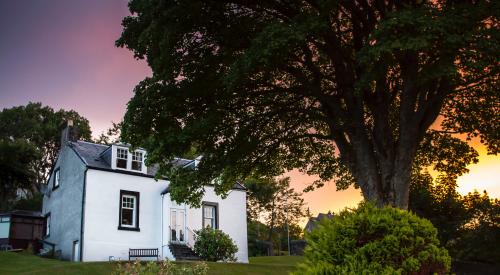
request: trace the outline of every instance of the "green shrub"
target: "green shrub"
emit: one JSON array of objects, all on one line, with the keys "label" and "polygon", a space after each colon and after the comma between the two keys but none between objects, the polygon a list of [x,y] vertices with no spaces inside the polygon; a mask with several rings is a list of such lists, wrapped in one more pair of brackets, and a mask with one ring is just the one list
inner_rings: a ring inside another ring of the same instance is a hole
[{"label": "green shrub", "polygon": [[208,271],[208,267],[206,263],[200,262],[201,263],[179,264],[175,264],[172,262],[167,260],[163,261],[142,263],[138,260],[134,262],[118,263],[112,274],[117,275],[128,275],[132,274],[139,275],[206,275]]},{"label": "green shrub", "polygon": [[390,207],[378,208],[368,203],[363,203],[356,209],[343,211],[330,220],[324,219],[316,230],[306,235],[307,245],[304,252],[305,262],[300,265],[297,274],[445,274],[450,270],[451,260],[446,249],[440,247],[437,237],[437,231],[429,221],[418,217],[410,212]]},{"label": "green shrub", "polygon": [[196,240],[194,247],[195,253],[204,260],[209,261],[236,261],[235,254],[238,250],[237,246],[235,245],[233,240],[226,234],[220,230],[207,227],[201,230],[196,231],[197,235]]}]

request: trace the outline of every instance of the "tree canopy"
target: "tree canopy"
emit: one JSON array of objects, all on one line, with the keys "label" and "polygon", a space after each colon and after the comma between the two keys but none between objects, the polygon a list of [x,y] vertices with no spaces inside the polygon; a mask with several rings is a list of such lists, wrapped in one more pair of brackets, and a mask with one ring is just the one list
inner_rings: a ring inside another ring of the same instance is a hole
[{"label": "tree canopy", "polygon": [[61,144],[61,132],[64,127],[67,120],[72,120],[77,131],[80,139],[87,140],[91,140],[91,132],[88,120],[73,110],[68,111],[61,109],[57,111],[48,106],[44,106],[40,103],[28,103],[27,105],[3,109],[0,113],[0,142],[2,146],[1,150],[7,150],[1,154],[6,158],[1,161],[6,161],[5,165],[12,165],[12,169],[9,168],[4,172],[15,173],[22,171],[22,177],[17,177],[18,184],[14,189],[11,184],[7,189],[9,195],[15,194],[17,187],[27,191],[29,196],[38,194],[48,179],[50,170],[55,163]]},{"label": "tree canopy", "polygon": [[34,176],[32,170],[28,168],[34,161],[40,157],[35,147],[25,141],[17,140],[4,140],[0,139],[0,211],[8,209],[17,195],[17,191],[20,189],[25,189],[29,190],[31,188],[30,184]]},{"label": "tree canopy", "polygon": [[361,189],[365,198],[381,205],[385,203],[407,209],[410,180],[419,146],[434,133],[429,130],[438,117],[442,118],[433,131],[445,134],[465,134],[470,138],[479,137],[491,153],[498,153],[500,148],[499,126],[500,116],[499,78],[500,42],[499,21],[500,1],[425,1],[331,0],[207,1],[187,0],[183,1],[133,0],[128,4],[132,15],[123,19],[124,30],[116,45],[132,50],[136,58],[146,59],[154,74],[136,85],[134,98],[129,102],[122,133],[125,140],[148,149],[148,161],[160,164],[159,174],[173,173],[169,160],[195,147],[204,157],[189,181],[174,177],[171,185],[173,199],[198,202],[203,185],[213,183],[218,193],[228,192],[235,181],[255,174],[274,176],[295,168],[320,178],[312,187],[333,179],[341,189],[353,183]]}]

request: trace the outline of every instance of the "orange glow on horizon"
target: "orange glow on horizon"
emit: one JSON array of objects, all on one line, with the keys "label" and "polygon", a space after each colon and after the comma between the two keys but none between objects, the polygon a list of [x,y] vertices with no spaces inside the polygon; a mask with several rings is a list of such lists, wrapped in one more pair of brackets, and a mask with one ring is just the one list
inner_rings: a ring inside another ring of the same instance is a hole
[{"label": "orange glow on horizon", "polygon": [[[470,172],[461,176],[457,179],[459,193],[463,195],[476,190],[481,193],[486,190],[491,198],[500,198],[500,155],[488,155],[486,147],[474,139],[470,144],[479,152],[479,162],[468,166]],[[327,213],[328,211],[337,212],[347,207],[355,207],[363,199],[360,190],[352,187],[346,190],[337,191],[334,182],[330,182],[324,186],[314,191],[303,194],[303,197],[313,216],[317,216],[320,213]],[[316,177],[306,175],[296,170],[294,170],[282,175],[291,177],[291,186],[297,191],[301,191],[310,183],[316,179]],[[435,178],[437,174],[431,171],[431,175]],[[305,219],[300,225],[305,225]]]}]

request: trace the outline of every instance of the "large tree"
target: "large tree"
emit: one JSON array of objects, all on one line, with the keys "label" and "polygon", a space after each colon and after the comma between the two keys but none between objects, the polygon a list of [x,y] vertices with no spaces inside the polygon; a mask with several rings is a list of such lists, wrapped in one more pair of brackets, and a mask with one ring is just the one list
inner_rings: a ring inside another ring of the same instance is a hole
[{"label": "large tree", "polygon": [[61,144],[61,131],[65,126],[66,121],[72,120],[76,129],[78,134],[78,138],[86,140],[91,140],[91,133],[89,121],[73,110],[68,111],[61,109],[56,111],[52,108],[48,106],[44,106],[40,103],[30,103],[26,105],[3,109],[0,113],[0,140],[4,139],[22,141],[26,142],[36,149],[38,157],[24,166],[25,170],[30,172],[32,176],[29,180],[30,184],[24,187],[33,195],[39,192],[48,179],[50,170],[55,163]]},{"label": "large tree", "polygon": [[470,137],[479,137],[488,147],[490,154],[500,150],[499,134],[500,108],[499,85],[500,36],[499,27],[500,2],[475,0],[395,1],[371,0],[337,0],[195,1],[132,0],[128,5],[132,14],[123,20],[124,30],[116,45],[133,50],[136,58],[146,59],[154,73],[136,86],[134,98],[129,102],[123,129],[124,140],[147,148],[149,161],[160,164],[160,174],[173,173],[168,161],[176,155],[182,155],[194,145],[204,156],[197,170],[189,173],[190,181],[174,176],[171,187],[174,199],[193,202],[199,201],[203,184],[213,183],[218,193],[227,192],[236,180],[252,174],[275,175],[294,168],[320,177],[313,187],[333,179],[341,189],[353,183],[361,188],[365,199],[407,209],[411,174],[417,150],[438,117],[442,118],[434,129],[449,133],[463,133]]},{"label": "large tree", "polygon": [[18,189],[31,189],[30,185],[34,175],[33,170],[28,168],[34,161],[40,157],[35,147],[29,143],[22,140],[0,139],[0,211],[5,211],[10,209],[17,196]]}]

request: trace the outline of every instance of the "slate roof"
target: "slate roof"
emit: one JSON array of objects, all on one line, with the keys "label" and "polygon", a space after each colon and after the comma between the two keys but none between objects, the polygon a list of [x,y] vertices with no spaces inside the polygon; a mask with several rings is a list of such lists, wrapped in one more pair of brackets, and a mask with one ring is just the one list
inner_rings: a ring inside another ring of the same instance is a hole
[{"label": "slate roof", "polygon": [[332,219],[334,215],[330,212],[326,213],[328,214],[320,213],[319,213],[317,217],[310,217],[305,227],[305,229],[307,232],[311,232],[317,226],[318,222],[319,222],[324,219]]},{"label": "slate roof", "polygon": [[[131,171],[115,170],[111,168],[111,145],[98,144],[79,140],[77,141],[69,142],[69,145],[80,158],[85,163],[87,167],[114,172],[132,174],[140,176],[154,177],[157,171],[157,166],[149,166],[147,169],[147,174]],[[183,167],[193,169],[195,168],[195,160],[177,158],[171,163],[176,167]],[[242,190],[247,190],[240,182],[236,182],[233,189]],[[168,193],[168,187],[163,193],[161,194]],[[120,144],[120,146],[128,146],[126,145]]]},{"label": "slate roof", "polygon": [[44,217],[41,212],[37,211],[19,210],[11,210],[13,211],[2,213],[0,213],[0,216],[12,215],[17,216],[29,217],[42,218]]},{"label": "slate roof", "polygon": [[[121,170],[113,170],[110,163],[111,145],[107,145],[99,144],[83,141],[78,141],[74,142],[69,142],[69,146],[74,150],[81,159],[88,167],[97,169],[101,170],[105,170],[117,172],[126,172]],[[148,167],[146,175],[150,177],[154,177],[157,171],[157,168],[153,166],[154,167]],[[144,176],[145,174],[137,172],[129,171],[125,171],[128,173],[136,174],[140,176]]]}]

